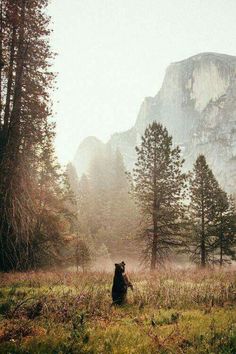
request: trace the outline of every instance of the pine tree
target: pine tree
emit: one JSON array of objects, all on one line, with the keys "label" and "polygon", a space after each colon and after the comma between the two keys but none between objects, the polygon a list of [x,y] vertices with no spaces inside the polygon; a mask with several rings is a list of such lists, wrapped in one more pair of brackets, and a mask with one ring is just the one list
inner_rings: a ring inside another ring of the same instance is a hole
[{"label": "pine tree", "polygon": [[80,179],[79,182],[77,196],[78,219],[80,232],[84,235],[88,237],[95,237],[100,225],[98,214],[97,214],[95,209],[96,207],[96,203],[93,197],[93,192],[91,186],[90,181],[87,175],[83,174]]},{"label": "pine tree", "polygon": [[76,169],[72,163],[68,163],[66,167],[66,173],[69,183],[71,189],[75,196],[79,195],[78,194],[79,188],[79,180]]},{"label": "pine tree", "polygon": [[192,260],[204,267],[211,261],[212,249],[212,245],[214,240],[214,236],[212,233],[212,225],[213,227],[216,213],[216,208],[217,204],[216,199],[217,192],[219,191],[219,185],[207,163],[204,155],[200,155],[196,160],[193,171],[193,176],[190,183],[191,199],[190,212],[191,210],[191,217],[193,221],[193,233],[191,241],[191,247],[190,249]]},{"label": "pine tree", "polygon": [[168,254],[171,248],[179,244],[178,236],[181,228],[181,223],[183,208],[181,201],[185,184],[186,177],[181,171],[183,163],[179,147],[173,147],[172,141],[172,137],[168,135],[168,131],[160,124],[153,122],[145,131],[140,147],[136,147],[137,155],[137,161],[133,173],[133,194],[139,206],[145,222],[145,238],[147,245],[144,255],[146,260],[150,261],[150,265],[152,270],[156,268],[157,264],[163,262]]},{"label": "pine tree", "polygon": [[78,203],[78,216],[80,228],[80,232],[88,239],[93,239],[94,247],[100,247],[101,243],[105,245],[112,256],[118,253],[122,255],[133,252],[132,246],[128,247],[127,239],[131,245],[131,241],[134,231],[137,226],[137,209],[133,201],[128,192],[129,187],[122,155],[118,150],[114,152],[109,147],[102,152],[98,154],[91,162],[90,168],[87,175],[82,175],[80,179],[77,197]]},{"label": "pine tree", "polygon": [[52,260],[60,231],[60,218],[57,214],[62,205],[63,187],[61,183],[53,148],[53,141],[55,134],[55,124],[48,122],[52,113],[50,97],[50,92],[53,87],[55,77],[50,68],[54,54],[50,51],[49,36],[51,31],[49,27],[50,19],[45,10],[48,4],[48,0],[1,0],[0,32],[0,97],[1,101],[0,108],[0,246],[0,269],[4,270],[17,269],[21,270],[33,267],[40,262],[40,253],[38,247],[45,250],[50,250],[54,238],[54,246],[48,260]]},{"label": "pine tree", "polygon": [[137,208],[130,194],[129,195],[130,188],[122,155],[118,149],[113,154],[111,166],[111,177],[109,198],[110,212],[109,224],[111,232],[107,240],[107,245],[112,256],[116,257],[120,254],[120,257],[129,257],[129,258],[137,256],[134,249],[134,241],[138,220],[138,213]]},{"label": "pine tree", "polygon": [[[236,235],[236,221],[235,206],[232,198],[228,196],[226,192],[219,188],[217,192],[216,199],[216,214],[213,227],[215,236],[213,247],[214,257],[214,261],[220,264],[221,267],[225,263],[230,263],[230,261],[235,259]],[[215,256],[218,256],[216,260]]]},{"label": "pine tree", "polygon": [[84,272],[89,266],[91,260],[90,251],[85,241],[78,238],[77,237],[75,248],[75,261],[77,270],[78,272],[78,268],[81,267],[83,271]]},{"label": "pine tree", "polygon": [[128,180],[126,175],[126,171],[122,154],[120,153],[119,149],[117,149],[114,154],[114,156],[112,162],[112,185],[114,189],[115,192],[123,192],[127,193],[129,189],[129,187]]},{"label": "pine tree", "polygon": [[110,168],[111,164],[111,154],[110,150],[106,150],[97,154],[91,161],[88,173],[89,184],[91,189],[91,195],[92,199],[90,204],[92,212],[94,219],[94,224],[96,231],[94,230],[96,232],[101,228],[105,229],[109,229],[110,209],[109,203],[110,193],[111,172]]}]

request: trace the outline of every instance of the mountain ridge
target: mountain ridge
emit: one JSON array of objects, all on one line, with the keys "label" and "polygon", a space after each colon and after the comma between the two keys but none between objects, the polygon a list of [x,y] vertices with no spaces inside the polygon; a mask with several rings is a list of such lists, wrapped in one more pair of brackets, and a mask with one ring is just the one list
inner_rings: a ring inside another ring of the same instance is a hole
[{"label": "mountain ridge", "polygon": [[141,136],[148,124],[155,120],[166,126],[173,139],[174,143],[180,145],[186,162],[185,169],[190,169],[199,152],[205,154],[210,166],[216,174],[223,186],[230,192],[234,191],[234,184],[236,180],[236,103],[236,57],[226,54],[208,52],[197,54],[186,59],[172,63],[167,67],[162,86],[154,97],[145,97],[142,103],[135,123],[133,127],[123,132],[113,134],[107,144],[113,150],[119,149],[124,157],[125,164],[130,171],[134,163],[136,156],[134,147],[140,143]]}]

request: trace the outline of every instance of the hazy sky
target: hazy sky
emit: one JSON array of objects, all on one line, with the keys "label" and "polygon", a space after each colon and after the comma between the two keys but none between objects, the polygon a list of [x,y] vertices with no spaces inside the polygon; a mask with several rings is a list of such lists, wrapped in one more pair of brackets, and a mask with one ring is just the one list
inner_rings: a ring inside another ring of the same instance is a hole
[{"label": "hazy sky", "polygon": [[162,83],[166,67],[172,62],[184,59],[199,52],[213,51],[236,55],[236,0],[51,0],[49,11],[52,17],[54,32],[52,39],[53,49],[58,53],[54,69],[59,73],[54,108],[56,112],[57,130],[56,148],[60,162],[65,163],[73,158],[79,144],[86,136],[94,135],[106,142],[112,133],[130,128],[134,123],[142,101],[145,96],[154,96],[158,91]]}]

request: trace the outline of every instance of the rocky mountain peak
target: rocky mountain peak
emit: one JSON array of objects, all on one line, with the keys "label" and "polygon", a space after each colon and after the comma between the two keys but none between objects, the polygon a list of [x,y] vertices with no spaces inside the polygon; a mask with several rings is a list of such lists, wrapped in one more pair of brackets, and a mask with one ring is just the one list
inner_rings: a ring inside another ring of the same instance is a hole
[{"label": "rocky mountain peak", "polygon": [[162,123],[168,130],[173,137],[174,143],[179,144],[186,160],[185,169],[191,168],[194,161],[199,153],[205,154],[208,162],[224,187],[229,191],[234,191],[234,185],[236,181],[236,57],[224,54],[214,53],[200,53],[184,60],[172,63],[168,66],[161,89],[155,97],[146,97],[142,104],[134,127],[125,132],[114,134],[108,143],[113,150],[118,148],[123,155],[127,168],[131,169],[136,158],[134,147],[139,144],[140,138],[148,124],[154,121]]}]

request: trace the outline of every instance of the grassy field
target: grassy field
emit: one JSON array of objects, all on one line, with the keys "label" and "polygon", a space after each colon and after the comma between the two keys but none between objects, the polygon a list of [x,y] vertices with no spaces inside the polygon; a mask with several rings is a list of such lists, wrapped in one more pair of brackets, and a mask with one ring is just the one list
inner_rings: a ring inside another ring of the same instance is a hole
[{"label": "grassy field", "polygon": [[134,292],[129,291],[127,304],[122,307],[111,307],[111,287],[113,274],[108,273],[81,273],[49,272],[0,274],[1,287],[0,292],[0,353],[114,353],[118,354],[129,353],[139,354],[166,353],[236,353],[236,271],[231,270],[219,271],[199,271],[193,270],[177,270],[161,271],[154,274],[144,273],[131,273],[130,277],[134,285]]}]

